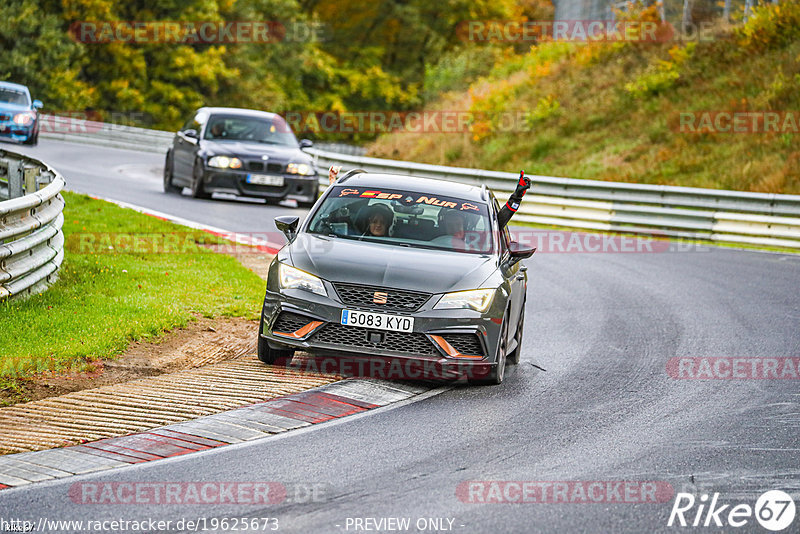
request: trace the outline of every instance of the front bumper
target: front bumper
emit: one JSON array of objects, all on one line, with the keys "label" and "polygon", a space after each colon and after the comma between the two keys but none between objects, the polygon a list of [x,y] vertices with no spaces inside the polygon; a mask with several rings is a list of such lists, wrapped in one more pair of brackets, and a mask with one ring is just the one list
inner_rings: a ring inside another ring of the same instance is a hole
[{"label": "front bumper", "polygon": [[308,176],[302,176],[291,174],[278,174],[274,176],[283,176],[283,186],[267,186],[246,183],[247,177],[252,172],[227,169],[221,169],[206,167],[204,171],[203,179],[205,191],[209,193],[227,193],[235,195],[277,200],[282,199],[292,199],[302,202],[314,203],[317,199],[319,187],[318,175]]},{"label": "front bumper", "polygon": [[407,313],[381,310],[381,313],[414,317],[413,333],[404,333],[341,325],[342,309],[376,312],[378,310],[341,303],[332,284],[325,282],[329,298],[300,290],[267,291],[264,303],[261,335],[274,348],[290,347],[323,358],[346,358],[370,359],[369,369],[375,370],[376,359],[400,364],[397,378],[431,378],[486,377],[496,366],[495,357],[500,328],[502,313],[497,314],[493,306],[485,313],[468,310],[433,310],[438,297],[434,295],[414,313]]}]

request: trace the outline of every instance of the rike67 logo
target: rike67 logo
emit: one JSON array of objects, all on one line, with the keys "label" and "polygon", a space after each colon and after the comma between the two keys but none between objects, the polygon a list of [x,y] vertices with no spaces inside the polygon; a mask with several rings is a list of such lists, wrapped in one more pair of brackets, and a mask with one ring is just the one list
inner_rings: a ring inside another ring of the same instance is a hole
[{"label": "rike67 logo", "polygon": [[721,527],[725,526],[736,527],[742,527],[751,522],[753,518],[765,529],[776,532],[784,530],[790,526],[795,518],[796,510],[795,502],[789,494],[779,490],[771,490],[760,495],[755,504],[754,508],[747,503],[718,505],[719,493],[714,493],[710,503],[708,494],[703,494],[697,500],[692,493],[678,493],[672,508],[668,522],[668,526],[693,527]]}]

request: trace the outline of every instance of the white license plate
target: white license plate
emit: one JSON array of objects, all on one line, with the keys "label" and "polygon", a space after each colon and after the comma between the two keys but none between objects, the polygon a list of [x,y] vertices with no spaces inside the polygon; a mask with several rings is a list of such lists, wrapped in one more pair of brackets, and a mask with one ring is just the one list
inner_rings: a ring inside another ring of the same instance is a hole
[{"label": "white license plate", "polygon": [[367,312],[346,310],[342,310],[341,321],[342,325],[402,332],[413,332],[413,327],[414,319],[410,317]]},{"label": "white license plate", "polygon": [[270,186],[284,186],[284,180],[283,176],[277,175],[269,175],[253,174],[249,174],[246,181],[250,184]]}]

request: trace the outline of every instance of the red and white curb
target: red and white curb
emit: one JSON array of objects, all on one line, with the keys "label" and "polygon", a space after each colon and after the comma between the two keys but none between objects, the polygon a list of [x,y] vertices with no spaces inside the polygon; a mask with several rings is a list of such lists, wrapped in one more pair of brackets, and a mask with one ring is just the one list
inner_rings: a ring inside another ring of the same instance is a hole
[{"label": "red and white curb", "polygon": [[348,379],[313,389],[228,411],[135,434],[96,441],[70,447],[0,456],[0,489],[23,486],[33,483],[118,468],[264,438],[401,402],[431,390],[430,386],[369,379]]}]

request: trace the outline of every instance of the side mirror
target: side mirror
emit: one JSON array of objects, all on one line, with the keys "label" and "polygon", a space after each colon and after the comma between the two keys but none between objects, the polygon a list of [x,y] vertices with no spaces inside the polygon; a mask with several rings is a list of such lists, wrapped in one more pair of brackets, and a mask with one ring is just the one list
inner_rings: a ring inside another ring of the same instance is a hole
[{"label": "side mirror", "polygon": [[297,235],[297,229],[299,221],[299,216],[279,216],[274,219],[276,227],[286,236],[289,242],[293,241]]},{"label": "side mirror", "polygon": [[39,109],[43,108],[43,104],[40,100],[36,99],[32,101],[32,105],[34,107],[32,108]]},{"label": "side mirror", "polygon": [[188,129],[183,132],[184,136],[188,138],[197,139],[198,139],[198,132],[194,129]]},{"label": "side mirror", "polygon": [[311,140],[307,139],[304,139],[300,140],[299,145],[301,149],[306,148],[310,148],[313,146],[313,142]]},{"label": "side mirror", "polygon": [[513,241],[510,243],[509,252],[510,256],[507,262],[508,267],[510,267],[522,260],[531,257],[535,252],[537,248],[522,248],[517,242]]}]

